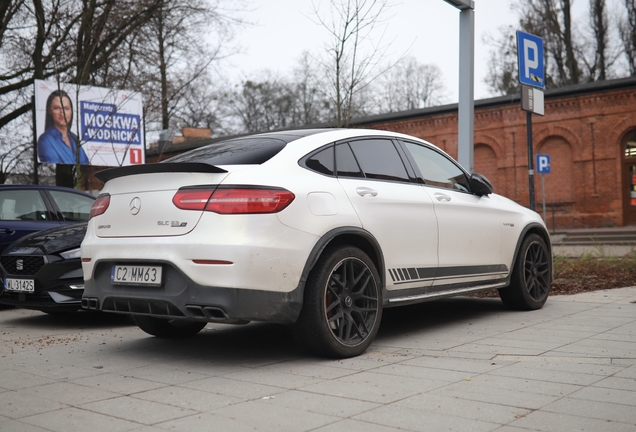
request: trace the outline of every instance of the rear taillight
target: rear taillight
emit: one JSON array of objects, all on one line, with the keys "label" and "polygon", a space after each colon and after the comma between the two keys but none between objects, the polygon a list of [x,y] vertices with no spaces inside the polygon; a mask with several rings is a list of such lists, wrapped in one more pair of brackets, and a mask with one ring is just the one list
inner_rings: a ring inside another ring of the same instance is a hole
[{"label": "rear taillight", "polygon": [[276,188],[248,188],[244,187],[230,188],[225,187],[214,190],[186,189],[178,191],[173,198],[173,202],[178,208],[186,210],[201,210],[224,214],[262,214],[279,212],[288,206],[295,198],[294,194],[284,189]]},{"label": "rear taillight", "polygon": [[109,206],[110,200],[110,194],[105,194],[97,197],[92,206],[90,212],[89,219],[102,214],[106,211]]},{"label": "rear taillight", "polygon": [[173,198],[173,202],[176,207],[183,210],[204,210],[206,205],[214,190],[215,189],[183,189],[178,191]]}]

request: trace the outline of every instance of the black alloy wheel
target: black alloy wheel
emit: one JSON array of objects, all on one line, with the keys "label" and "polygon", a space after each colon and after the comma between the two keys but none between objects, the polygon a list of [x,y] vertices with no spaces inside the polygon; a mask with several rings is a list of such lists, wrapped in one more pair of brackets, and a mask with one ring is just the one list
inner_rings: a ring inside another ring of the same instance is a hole
[{"label": "black alloy wheel", "polygon": [[339,247],[325,252],[312,271],[305,292],[304,306],[300,317],[296,325],[296,338],[301,344],[317,354],[337,358],[344,358],[360,355],[366,350],[376,336],[380,323],[382,311],[382,297],[378,274],[373,263],[367,255],[359,249],[352,247]]},{"label": "black alloy wheel", "polygon": [[551,255],[543,238],[536,234],[532,234],[524,239],[514,266],[510,287],[499,289],[499,295],[506,306],[512,309],[523,310],[533,310],[541,308],[547,300],[552,280],[552,270]]}]

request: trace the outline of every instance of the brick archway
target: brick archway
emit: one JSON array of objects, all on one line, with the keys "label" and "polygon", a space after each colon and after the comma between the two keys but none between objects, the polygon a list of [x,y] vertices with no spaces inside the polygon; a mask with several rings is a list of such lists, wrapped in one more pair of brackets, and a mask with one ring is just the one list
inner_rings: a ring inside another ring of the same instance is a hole
[{"label": "brick archway", "polygon": [[[551,136],[544,140],[538,147],[538,153],[551,155],[551,173],[544,176],[545,184],[546,202],[551,203],[559,203],[560,205],[573,204],[576,199],[574,185],[574,179],[572,175],[575,170],[573,158],[573,150],[571,144],[564,138],[560,136]],[[537,202],[542,201],[540,181],[540,175],[535,175],[535,189]]]},{"label": "brick archway", "polygon": [[497,158],[496,153],[491,146],[481,143],[476,143],[474,149],[474,171],[487,177],[493,185],[493,188],[496,193],[501,193],[499,188],[498,169]]}]

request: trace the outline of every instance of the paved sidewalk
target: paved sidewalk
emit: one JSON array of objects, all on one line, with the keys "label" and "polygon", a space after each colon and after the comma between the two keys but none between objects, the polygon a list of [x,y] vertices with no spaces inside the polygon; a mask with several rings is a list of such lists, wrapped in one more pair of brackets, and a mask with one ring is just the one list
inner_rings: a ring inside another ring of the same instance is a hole
[{"label": "paved sidewalk", "polygon": [[584,255],[588,255],[601,257],[620,256],[625,256],[636,252],[636,245],[606,245],[600,244],[598,245],[553,245],[552,250],[554,255],[559,255],[569,257],[580,257]]},{"label": "paved sidewalk", "polygon": [[149,337],[121,317],[80,315],[73,318],[51,316],[24,310],[0,310],[0,431],[194,431],[334,431],[363,432],[452,430],[457,431],[636,431],[636,287],[550,298],[542,310],[524,313],[506,311],[498,299],[458,298],[386,311],[378,338],[365,356],[339,361],[309,358],[293,347],[283,326],[260,324],[240,326],[209,325],[200,335],[188,340],[168,341]]}]

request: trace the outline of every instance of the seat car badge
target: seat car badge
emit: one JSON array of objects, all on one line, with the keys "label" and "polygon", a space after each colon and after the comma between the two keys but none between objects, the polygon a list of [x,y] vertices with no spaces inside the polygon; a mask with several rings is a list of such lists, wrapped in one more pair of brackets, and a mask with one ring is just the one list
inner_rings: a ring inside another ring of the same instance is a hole
[{"label": "seat car badge", "polygon": [[141,206],[141,199],[138,197],[136,197],[131,200],[129,207],[131,215],[136,215],[139,213]]},{"label": "seat car badge", "polygon": [[17,261],[16,259],[16,270],[21,271],[24,269],[23,262],[23,260],[22,259],[18,259]]}]

